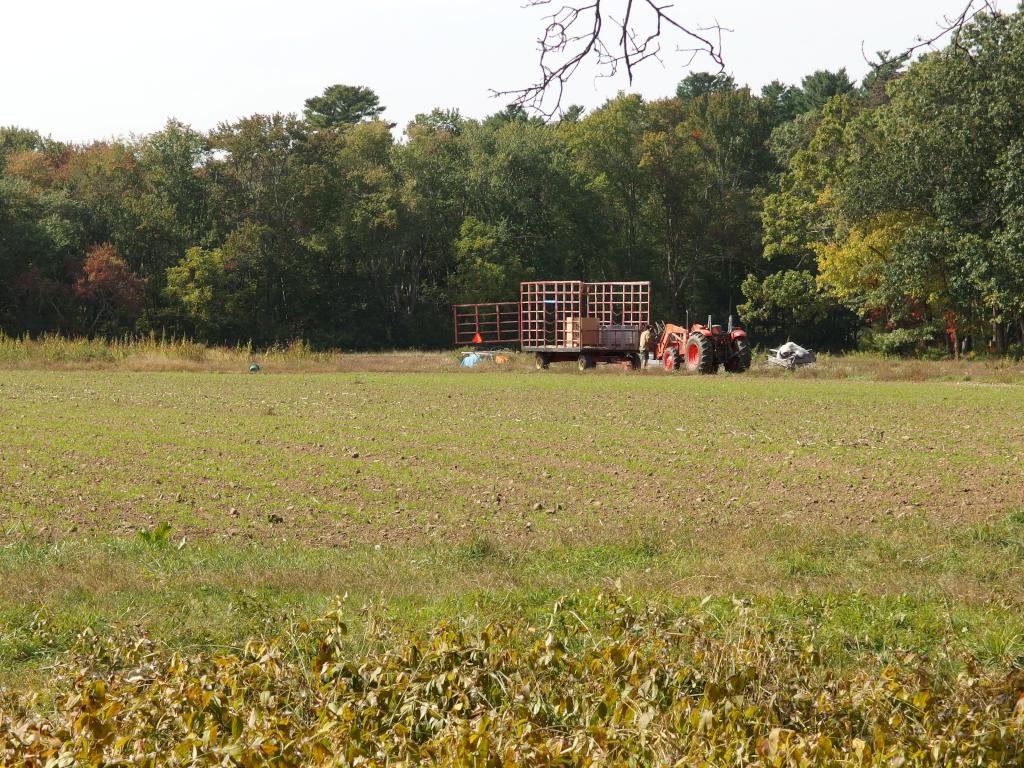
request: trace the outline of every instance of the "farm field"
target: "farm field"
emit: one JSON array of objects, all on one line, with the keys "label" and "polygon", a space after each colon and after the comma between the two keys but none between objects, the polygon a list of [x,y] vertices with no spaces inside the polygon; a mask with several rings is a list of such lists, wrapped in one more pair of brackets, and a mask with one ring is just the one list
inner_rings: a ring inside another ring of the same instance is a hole
[{"label": "farm field", "polygon": [[47,671],[86,626],[102,635],[128,628],[144,632],[169,651],[221,651],[283,631],[297,618],[320,616],[344,593],[352,612],[365,603],[415,633],[446,619],[477,629],[489,622],[544,616],[563,594],[584,601],[609,590],[668,612],[705,612],[726,632],[743,617],[811,633],[838,668],[875,668],[908,653],[939,656],[951,677],[967,662],[998,677],[1024,665],[1024,411],[1021,386],[991,383],[891,382],[752,376],[691,377],[662,374],[531,372],[248,374],[0,371],[0,684],[9,694],[46,686]]},{"label": "farm field", "polygon": [[[411,616],[461,608],[475,600],[539,602],[566,591],[596,589],[617,578],[628,591],[669,597],[859,595],[890,599],[933,599],[973,614],[990,610],[1015,618],[1024,590],[1020,577],[1024,515],[1024,412],[1019,386],[694,377],[512,373],[282,375],[258,376],[175,374],[5,372],[0,375],[0,482],[2,486],[3,657],[6,668],[25,661],[18,630],[43,606],[62,624],[136,619],[192,640],[251,630],[253,618],[291,606],[313,608],[337,592],[395,603]],[[166,547],[149,546],[137,532],[168,524]]]}]

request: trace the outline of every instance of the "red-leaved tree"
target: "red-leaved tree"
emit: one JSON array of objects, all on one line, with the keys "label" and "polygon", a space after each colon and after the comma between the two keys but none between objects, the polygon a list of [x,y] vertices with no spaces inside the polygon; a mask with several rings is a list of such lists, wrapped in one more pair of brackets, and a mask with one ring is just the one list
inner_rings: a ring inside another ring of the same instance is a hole
[{"label": "red-leaved tree", "polygon": [[74,283],[74,295],[82,302],[85,313],[85,326],[90,334],[100,332],[116,332],[136,319],[142,307],[145,281],[132,273],[116,248],[107,242],[88,248]]}]

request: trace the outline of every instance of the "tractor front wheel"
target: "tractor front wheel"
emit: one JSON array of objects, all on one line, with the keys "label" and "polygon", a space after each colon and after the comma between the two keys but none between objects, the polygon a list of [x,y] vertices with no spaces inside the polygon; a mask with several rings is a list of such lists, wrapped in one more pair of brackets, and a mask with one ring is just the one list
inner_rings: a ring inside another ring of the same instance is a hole
[{"label": "tractor front wheel", "polygon": [[535,356],[535,368],[538,370],[544,370],[548,368],[550,363],[548,356],[546,354],[538,352]]},{"label": "tractor front wheel", "polygon": [[680,364],[676,350],[674,347],[670,347],[664,351],[662,359],[663,366],[666,371],[671,372],[678,370]]},{"label": "tractor front wheel", "polygon": [[715,360],[714,349],[711,340],[700,333],[695,332],[690,334],[685,350],[686,358],[686,366],[688,371],[703,374],[713,374],[717,372],[718,365]]},{"label": "tractor front wheel", "polygon": [[750,344],[747,338],[743,337],[739,337],[734,340],[733,346],[734,356],[726,367],[727,371],[736,373],[740,373],[744,372],[750,368],[752,363],[752,352]]}]

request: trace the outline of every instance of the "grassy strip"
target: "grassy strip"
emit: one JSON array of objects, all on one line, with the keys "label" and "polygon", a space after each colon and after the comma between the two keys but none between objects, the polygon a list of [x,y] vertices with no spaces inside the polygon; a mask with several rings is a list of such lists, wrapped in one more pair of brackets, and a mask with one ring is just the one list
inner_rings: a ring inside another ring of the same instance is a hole
[{"label": "grassy strip", "polygon": [[[15,545],[0,550],[0,578],[11,587],[0,598],[0,665],[10,682],[26,679],[70,646],[83,626],[104,634],[120,626],[137,626],[173,649],[235,647],[249,637],[277,633],[288,617],[318,615],[337,594],[348,593],[354,602],[383,605],[401,625],[419,629],[441,617],[472,616],[482,623],[499,617],[535,613],[560,594],[576,591],[593,592],[614,584],[666,606],[689,606],[704,601],[713,606],[731,606],[732,597],[754,600],[759,610],[786,624],[814,623],[829,651],[854,663],[861,653],[931,652],[951,642],[991,668],[1024,667],[1024,623],[1019,596],[997,588],[1015,576],[1010,565],[987,581],[973,571],[1003,553],[1019,560],[1024,516],[1015,515],[994,526],[968,529],[916,571],[901,557],[899,570],[882,572],[877,559],[899,545],[841,546],[840,536],[793,554],[787,549],[769,550],[769,559],[747,563],[745,573],[762,572],[761,580],[745,583],[729,573],[742,567],[743,553],[679,551],[645,538],[617,544],[541,547],[509,552],[490,539],[477,538],[456,546],[426,546],[399,550],[360,546],[343,549],[312,549],[300,546],[187,544],[180,550],[172,540],[149,544],[140,538]],[[848,580],[838,580],[835,572],[847,572]]]}]

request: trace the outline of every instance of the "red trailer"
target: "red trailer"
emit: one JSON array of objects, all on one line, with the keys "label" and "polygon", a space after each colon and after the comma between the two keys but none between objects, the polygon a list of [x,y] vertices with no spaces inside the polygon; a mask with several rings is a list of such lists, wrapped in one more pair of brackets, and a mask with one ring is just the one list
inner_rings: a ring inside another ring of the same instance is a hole
[{"label": "red trailer", "polygon": [[456,345],[488,345],[518,343],[522,351],[535,353],[537,368],[544,369],[552,362],[577,360],[581,371],[602,362],[625,362],[635,368],[640,366],[639,337],[643,327],[649,323],[650,282],[533,281],[520,283],[520,302],[457,305],[453,307]]},{"label": "red trailer", "polygon": [[457,305],[453,306],[454,316],[454,330],[456,346],[519,344],[521,338],[519,306],[518,302],[497,302],[499,303]]}]

